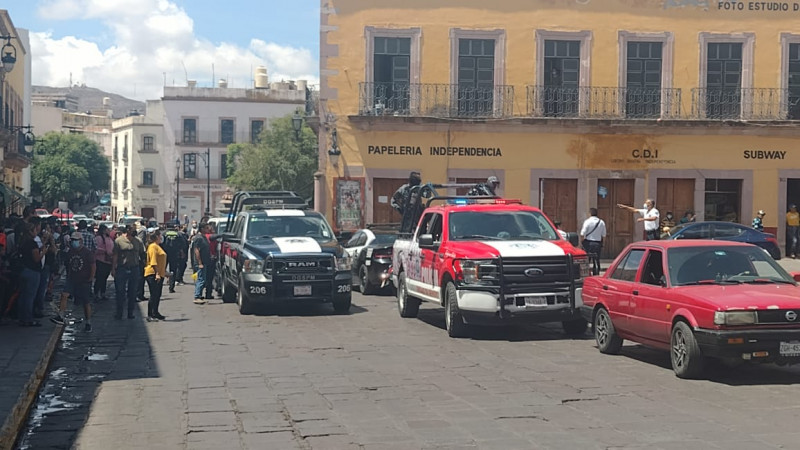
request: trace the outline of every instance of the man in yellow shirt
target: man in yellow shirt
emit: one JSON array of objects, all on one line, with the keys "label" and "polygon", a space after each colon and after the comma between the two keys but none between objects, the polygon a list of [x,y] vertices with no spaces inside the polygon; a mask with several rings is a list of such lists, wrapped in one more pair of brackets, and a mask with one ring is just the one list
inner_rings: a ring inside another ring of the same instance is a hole
[{"label": "man in yellow shirt", "polygon": [[792,258],[796,258],[798,244],[798,240],[800,240],[800,215],[795,204],[790,204],[789,210],[786,214],[787,244],[787,256],[791,255]]}]

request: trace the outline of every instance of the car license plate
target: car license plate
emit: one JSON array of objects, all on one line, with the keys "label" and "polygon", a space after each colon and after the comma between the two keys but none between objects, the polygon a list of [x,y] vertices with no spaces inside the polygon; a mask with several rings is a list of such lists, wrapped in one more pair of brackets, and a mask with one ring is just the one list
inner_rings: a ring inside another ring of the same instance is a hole
[{"label": "car license plate", "polygon": [[781,356],[800,356],[800,341],[793,341],[789,342],[780,342],[779,352]]},{"label": "car license plate", "polygon": [[547,306],[547,298],[545,297],[525,297],[525,305],[528,306]]},{"label": "car license plate", "polygon": [[312,289],[311,285],[298,285],[293,287],[294,296],[310,296],[312,293]]}]

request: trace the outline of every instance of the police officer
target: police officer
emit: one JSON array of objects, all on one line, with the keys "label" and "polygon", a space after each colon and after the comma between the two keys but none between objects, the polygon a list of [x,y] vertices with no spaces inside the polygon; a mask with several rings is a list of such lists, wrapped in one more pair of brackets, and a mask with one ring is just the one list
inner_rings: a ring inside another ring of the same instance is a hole
[{"label": "police officer", "polygon": [[499,179],[495,176],[490,176],[485,183],[479,183],[472,188],[467,194],[469,196],[496,196],[496,190],[500,184]]},{"label": "police officer", "polygon": [[162,245],[167,255],[167,261],[171,274],[169,284],[169,293],[175,293],[174,289],[177,279],[178,272],[181,265],[180,259],[182,255],[184,245],[183,238],[179,232],[179,224],[175,224],[172,229],[166,231]]},{"label": "police officer", "polygon": [[412,171],[409,176],[408,183],[403,185],[392,195],[391,206],[402,215],[403,215],[410,199],[412,188],[421,184],[421,177],[420,173],[416,171]]}]

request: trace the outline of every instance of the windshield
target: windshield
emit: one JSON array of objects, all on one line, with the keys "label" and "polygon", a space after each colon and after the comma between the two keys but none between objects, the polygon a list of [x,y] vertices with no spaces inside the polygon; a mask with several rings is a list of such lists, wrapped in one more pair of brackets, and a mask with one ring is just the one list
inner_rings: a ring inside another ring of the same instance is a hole
[{"label": "windshield", "polygon": [[372,242],[373,245],[390,245],[394,243],[397,238],[397,235],[391,234],[386,234],[384,235],[378,234]]},{"label": "windshield", "polygon": [[328,224],[322,216],[315,215],[289,216],[276,216],[256,215],[250,217],[247,233],[246,237],[251,239],[261,237],[267,237],[271,238],[280,237],[298,237],[303,236],[310,237],[321,240],[329,240],[333,239],[334,234]]},{"label": "windshield", "polygon": [[709,283],[794,283],[793,278],[762,249],[754,246],[699,246],[693,247],[672,248],[668,250],[668,264],[671,283],[676,286]]},{"label": "windshield", "polygon": [[464,212],[451,212],[449,218],[449,235],[451,240],[471,240],[482,239],[505,240],[533,240],[537,239],[552,240],[559,240],[560,236],[546,218],[543,213],[534,211],[501,211],[496,212],[482,211],[466,211]]}]

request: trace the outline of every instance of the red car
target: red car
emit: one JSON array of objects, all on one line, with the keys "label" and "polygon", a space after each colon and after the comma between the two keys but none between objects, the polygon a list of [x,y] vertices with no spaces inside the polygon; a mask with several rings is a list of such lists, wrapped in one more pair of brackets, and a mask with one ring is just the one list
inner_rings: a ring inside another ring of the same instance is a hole
[{"label": "red car", "polygon": [[701,376],[708,358],[715,358],[729,364],[745,361],[790,364],[800,363],[800,285],[761,248],[743,243],[702,240],[650,241],[631,244],[616,258],[604,275],[591,277],[584,281],[581,312],[593,325],[597,346],[601,353],[616,354],[621,350],[624,339],[670,351],[673,370],[680,378],[695,378]]},{"label": "red car", "polygon": [[67,209],[63,210],[57,208],[53,210],[52,215],[55,216],[60,219],[72,219],[72,218],[74,214],[71,210]]}]

